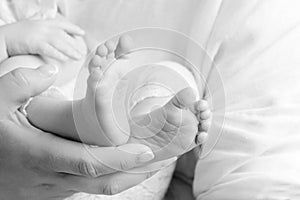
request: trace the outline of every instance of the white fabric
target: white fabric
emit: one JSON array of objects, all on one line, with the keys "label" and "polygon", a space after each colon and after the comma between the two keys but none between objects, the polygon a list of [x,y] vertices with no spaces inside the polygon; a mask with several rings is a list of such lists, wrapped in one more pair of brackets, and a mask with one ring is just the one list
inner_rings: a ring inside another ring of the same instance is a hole
[{"label": "white fabric", "polygon": [[[217,134],[214,130],[222,127],[223,131],[216,145],[208,156],[198,162],[195,175],[194,188],[195,195],[200,199],[289,199],[299,199],[300,193],[300,162],[298,158],[300,151],[300,106],[299,101],[300,89],[299,85],[300,65],[300,25],[300,2],[279,0],[251,1],[230,0],[226,1],[207,1],[201,6],[191,34],[204,45],[217,66],[224,85],[220,87],[214,87],[213,77],[214,71],[207,81],[211,92],[211,99],[220,96],[224,87],[225,94],[225,107],[220,108],[221,102],[215,99],[214,110],[215,115],[224,115],[224,124],[219,120],[214,120],[214,124],[210,132],[211,135]],[[206,72],[212,66],[204,65],[202,71]],[[210,11],[209,16],[204,14]],[[205,22],[206,27],[202,26]]]}]

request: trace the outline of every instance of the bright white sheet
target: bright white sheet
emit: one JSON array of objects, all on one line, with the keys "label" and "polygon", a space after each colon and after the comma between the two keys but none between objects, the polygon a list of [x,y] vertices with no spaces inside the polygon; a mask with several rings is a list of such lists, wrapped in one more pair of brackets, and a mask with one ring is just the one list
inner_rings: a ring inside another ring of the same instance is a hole
[{"label": "bright white sheet", "polygon": [[[300,86],[299,80],[300,70],[300,24],[300,1],[268,0],[249,1],[230,0],[226,1],[206,1],[200,9],[193,26],[192,34],[197,40],[202,42],[217,66],[223,82],[223,87],[216,86],[213,80],[214,72],[208,62],[203,61],[202,72],[213,71],[207,81],[211,89],[211,98],[219,97],[223,88],[226,94],[224,112],[219,108],[223,103],[215,99],[214,112],[217,116],[224,113],[224,125],[221,120],[215,120],[210,135],[216,134],[216,129],[222,126],[223,131],[216,145],[208,156],[198,162],[194,184],[194,193],[200,199],[299,199],[300,195],[300,162],[298,158],[300,154],[300,106],[299,102]],[[210,32],[205,33],[203,29]]]}]

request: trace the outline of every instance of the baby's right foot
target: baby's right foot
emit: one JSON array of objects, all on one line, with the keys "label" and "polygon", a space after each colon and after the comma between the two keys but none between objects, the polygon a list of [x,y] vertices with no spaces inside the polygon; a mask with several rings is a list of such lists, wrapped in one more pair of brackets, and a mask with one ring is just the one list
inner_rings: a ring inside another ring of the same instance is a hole
[{"label": "baby's right foot", "polygon": [[[98,47],[89,65],[90,76],[88,80],[88,86],[86,96],[84,100],[82,111],[86,113],[84,117],[88,119],[91,132],[95,132],[92,135],[83,137],[89,137],[89,139],[84,142],[91,142],[98,145],[105,146],[118,145],[126,143],[129,137],[130,133],[128,122],[127,111],[125,107],[125,101],[127,85],[127,81],[122,79],[126,70],[126,66],[116,67],[109,65],[115,62],[114,65],[118,64],[116,60],[125,60],[127,59],[124,54],[128,53],[133,44],[131,39],[127,36],[121,36],[116,46],[111,40]],[[124,62],[119,63],[123,64]]]},{"label": "baby's right foot", "polygon": [[207,102],[203,100],[194,102],[196,98],[191,88],[185,88],[177,93],[169,102],[162,107],[158,108],[147,114],[135,117],[132,122],[131,129],[131,134],[129,142],[134,143],[140,143],[149,146],[155,154],[155,160],[162,160],[181,155],[196,146],[203,143],[207,134],[211,116]]}]

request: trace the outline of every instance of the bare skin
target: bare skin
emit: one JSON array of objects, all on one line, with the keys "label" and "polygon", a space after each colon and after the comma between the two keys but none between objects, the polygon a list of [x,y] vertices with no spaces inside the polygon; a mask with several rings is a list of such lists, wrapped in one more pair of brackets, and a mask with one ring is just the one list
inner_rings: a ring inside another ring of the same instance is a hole
[{"label": "bare skin", "polygon": [[[95,97],[94,104],[98,121],[109,139],[114,143],[119,142],[120,138],[127,139],[129,143],[140,143],[145,144],[151,148],[154,152],[157,160],[165,159],[180,155],[195,147],[195,138],[198,133],[204,134],[208,131],[210,115],[211,116],[207,102],[203,100],[197,101],[192,89],[188,88],[184,89],[176,94],[169,102],[162,107],[154,110],[148,114],[136,116],[132,119],[127,118],[125,106],[124,108],[127,87],[129,80],[121,78],[126,76],[127,71],[125,66],[118,66],[115,70],[113,66],[109,69],[111,62],[115,59],[126,59],[131,54],[119,58],[119,56],[128,52],[133,46],[131,38],[125,37],[120,38],[119,42],[114,50],[113,45],[108,42],[98,47],[96,53],[89,66],[90,71],[89,86],[86,99],[93,99],[90,97]],[[117,114],[111,109],[112,99],[117,99],[113,106],[118,106]],[[200,143],[203,138],[199,137]],[[121,88],[116,86],[121,84]],[[89,102],[88,105],[94,105]],[[112,95],[117,94],[117,97]]]},{"label": "bare skin", "polygon": [[[169,158],[183,154],[196,146],[195,141],[196,134],[206,134],[208,127],[204,124],[208,123],[210,116],[209,108],[205,100],[195,102],[195,96],[191,88],[185,88],[177,93],[167,104],[160,108],[156,109],[147,115],[143,115],[135,117],[134,121],[131,125],[131,134],[129,142],[132,143],[139,143],[144,144],[150,147],[154,153],[157,160]],[[199,138],[201,144],[203,138]]]},{"label": "bare skin", "polygon": [[[121,60],[127,59],[124,57],[120,57],[120,55],[130,50],[132,43],[131,39],[128,37],[121,37],[116,46],[111,40],[98,47],[89,65],[90,75],[88,79],[88,85],[85,99],[82,100],[82,104],[83,108],[82,111],[86,119],[89,119],[90,123],[94,130],[98,130],[97,133],[101,131],[103,137],[99,139],[102,145],[117,145],[126,143],[128,141],[130,133],[130,128],[128,122],[124,105],[126,94],[126,81],[123,81],[119,78],[122,78],[125,68],[109,68],[111,63],[116,59]],[[118,114],[117,124],[115,118],[116,116],[112,109],[112,102],[113,98],[118,98],[117,105]],[[114,89],[121,80],[122,82],[123,88],[118,88],[118,93],[116,93]]]},{"label": "bare skin", "polygon": [[[131,38],[125,36],[120,38],[116,44],[110,41],[103,44],[98,47],[89,65],[90,74],[88,80],[88,86],[85,98],[74,102],[62,101],[42,97],[34,99],[28,108],[28,116],[30,121],[39,128],[53,132],[65,137],[83,141],[84,143],[102,146],[120,145],[126,143],[138,143],[145,144],[151,148],[155,155],[155,161],[167,159],[184,153],[199,144],[203,143],[207,135],[207,131],[209,126],[210,113],[207,102],[203,100],[197,101],[195,96],[191,88],[186,88],[176,94],[168,103],[161,107],[154,110],[148,114],[138,115],[131,119],[128,115],[124,104],[127,90],[127,86],[131,80],[123,79],[127,72],[127,67],[117,63],[128,59],[128,55],[124,56],[133,46]],[[47,120],[40,113],[47,113]],[[118,64],[109,65],[114,61]],[[114,100],[113,107],[112,109],[112,101]]]}]

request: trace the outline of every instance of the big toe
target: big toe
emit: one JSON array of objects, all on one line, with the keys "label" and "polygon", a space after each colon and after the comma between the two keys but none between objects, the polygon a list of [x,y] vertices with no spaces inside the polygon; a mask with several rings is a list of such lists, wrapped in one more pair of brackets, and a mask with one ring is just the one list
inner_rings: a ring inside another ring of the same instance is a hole
[{"label": "big toe", "polygon": [[115,57],[118,58],[124,56],[125,56],[125,54],[129,53],[134,47],[134,43],[131,37],[127,35],[123,35],[125,36],[121,36],[117,45],[115,52]]}]

